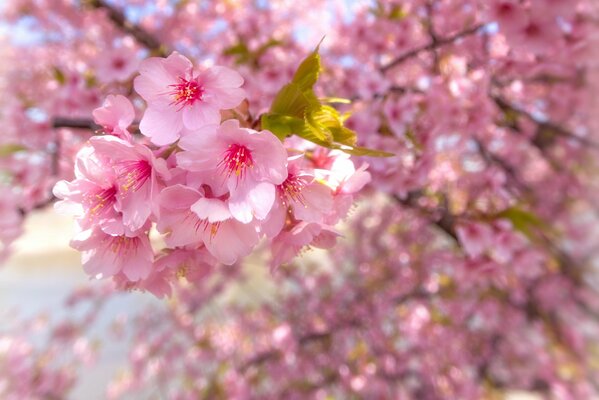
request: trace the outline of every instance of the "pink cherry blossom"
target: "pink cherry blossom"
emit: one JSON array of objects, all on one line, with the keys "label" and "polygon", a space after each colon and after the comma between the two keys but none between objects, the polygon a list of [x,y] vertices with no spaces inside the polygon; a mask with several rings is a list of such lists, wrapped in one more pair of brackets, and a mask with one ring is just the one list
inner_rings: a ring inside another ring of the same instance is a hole
[{"label": "pink cherry blossom", "polygon": [[238,73],[225,67],[215,66],[201,71],[193,67],[192,63],[185,57],[175,52],[165,59],[155,57],[144,60],[140,66],[140,75],[135,80],[135,90],[149,103],[140,124],[140,129],[143,134],[151,138],[152,142],[158,145],[163,145],[175,142],[186,130],[195,131],[206,125],[216,124],[220,122],[220,110],[230,109],[238,105],[245,96],[244,92],[240,87],[243,83],[243,79]]},{"label": "pink cherry blossom", "polygon": [[321,222],[326,214],[331,212],[333,204],[333,198],[331,189],[326,185],[316,180],[314,176],[314,172],[309,170],[302,166],[304,161],[302,156],[289,157],[288,164],[288,175],[284,182],[276,186],[276,195],[273,207],[268,218],[264,223],[262,230],[267,236],[272,237],[278,234],[283,229],[289,212],[297,221],[316,222]]},{"label": "pink cherry blossom", "polygon": [[121,95],[108,95],[101,108],[94,109],[93,114],[95,122],[101,126],[105,133],[114,135],[125,140],[130,140],[131,136],[128,129],[135,117],[135,111],[130,101],[125,97]]},{"label": "pink cherry blossom", "polygon": [[273,237],[271,246],[272,252],[271,268],[275,268],[283,264],[290,262],[301,250],[310,245],[323,249],[331,248],[340,234],[330,227],[322,224],[314,223],[301,222],[287,229],[285,229],[274,238]]},{"label": "pink cherry blossom", "polygon": [[126,232],[132,232],[123,225],[121,214],[118,210],[117,201],[117,188],[116,175],[111,166],[99,160],[92,146],[86,146],[79,151],[75,168],[75,179],[70,182],[63,180],[58,182],[53,189],[54,196],[62,200],[55,204],[55,208],[58,212],[76,217],[83,228],[87,229],[97,226],[108,234],[122,235]]},{"label": "pink cherry blossom", "polygon": [[204,246],[221,263],[231,265],[251,252],[259,240],[259,236],[255,223],[244,224],[233,219],[225,201],[214,198],[205,198],[200,191],[181,185],[175,185],[166,188],[160,193],[159,202],[163,215],[157,226],[158,230],[166,234],[166,241],[169,246],[180,247],[198,248]]},{"label": "pink cherry blossom", "polygon": [[146,223],[155,206],[154,202],[161,189],[164,180],[168,179],[170,175],[164,159],[156,158],[147,147],[137,144],[127,142],[112,136],[95,137],[90,140],[90,144],[94,149],[98,158],[111,166],[115,175],[117,210],[122,213],[123,224],[127,226],[131,231],[135,231],[143,227]]},{"label": "pink cherry blossom", "polygon": [[275,200],[275,185],[283,183],[287,176],[287,154],[281,142],[271,133],[267,131],[258,132],[247,128],[241,128],[237,120],[226,120],[218,128],[210,126],[181,140],[180,146],[184,151],[177,155],[178,164],[191,171],[208,171],[226,185],[230,193],[228,207],[233,217],[243,223],[249,223],[254,217],[261,220],[266,218]]},{"label": "pink cherry blossom", "polygon": [[80,232],[71,242],[72,247],[82,252],[82,262],[85,272],[92,277],[100,279],[114,276],[122,272],[127,279],[134,282],[148,277],[152,270],[154,255],[148,236],[142,233],[138,236],[109,235],[98,229],[88,229]]},{"label": "pink cherry blossom", "polygon": [[130,38],[126,38],[116,47],[110,47],[100,50],[96,56],[94,64],[95,72],[99,80],[106,83],[117,81],[121,82],[126,80],[132,76],[137,70],[140,62],[136,56],[137,51],[135,47],[135,43]]}]

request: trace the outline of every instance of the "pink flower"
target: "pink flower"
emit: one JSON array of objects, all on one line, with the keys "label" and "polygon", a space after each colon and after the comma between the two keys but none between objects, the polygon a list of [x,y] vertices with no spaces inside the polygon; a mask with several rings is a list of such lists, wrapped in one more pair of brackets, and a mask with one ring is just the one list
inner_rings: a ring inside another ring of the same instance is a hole
[{"label": "pink flower", "polygon": [[179,144],[184,151],[177,155],[177,160],[180,166],[191,171],[201,171],[212,176],[227,186],[230,193],[228,207],[233,217],[243,223],[249,223],[254,217],[260,220],[265,219],[271,209],[275,199],[275,186],[284,182],[287,177],[287,153],[281,142],[271,133],[267,131],[258,132],[250,129],[240,128],[237,120],[226,120],[217,129],[209,127],[183,138]]},{"label": "pink flower", "polygon": [[493,243],[493,230],[489,225],[476,222],[466,222],[458,225],[456,231],[458,237],[465,251],[469,257],[474,258],[480,257]]},{"label": "pink flower", "polygon": [[399,137],[402,137],[416,118],[418,113],[418,109],[417,98],[412,95],[406,95],[396,99],[390,98],[386,100],[383,107],[383,111],[387,121],[394,134]]},{"label": "pink flower", "polygon": [[93,111],[94,121],[99,125],[103,127],[105,133],[119,137],[125,140],[130,140],[131,136],[127,129],[131,124],[135,117],[135,111],[130,101],[125,97],[121,95],[108,95],[103,104],[102,107],[98,108]]},{"label": "pink flower", "polygon": [[180,249],[169,250],[166,254],[155,260],[151,271],[147,278],[137,281],[130,281],[122,271],[113,277],[118,288],[126,290],[139,290],[145,292],[150,292],[158,298],[170,297],[172,294],[172,284],[176,282],[178,278],[185,278],[188,282],[198,283],[206,278],[213,272],[216,261],[207,251],[205,248],[192,250]]},{"label": "pink flower", "polygon": [[95,62],[96,74],[101,82],[109,83],[115,81],[121,82],[125,81],[135,73],[139,64],[139,61],[136,56],[136,52],[133,43],[125,41],[123,45],[117,47],[113,47],[102,49]]},{"label": "pink flower", "polygon": [[90,138],[90,144],[95,150],[100,159],[112,166],[115,175],[117,203],[116,207],[122,214],[123,223],[131,230],[135,231],[143,227],[146,223],[152,211],[155,198],[160,192],[163,181],[169,178],[170,174],[164,159],[156,158],[148,148],[142,145],[127,142],[112,136]]},{"label": "pink flower", "polygon": [[147,233],[132,237],[119,235],[115,236],[109,235],[98,229],[90,229],[80,232],[71,242],[71,246],[82,253],[82,261],[84,270],[91,276],[100,279],[113,276],[121,272],[129,281],[136,281],[147,278],[151,273],[154,254]]},{"label": "pink flower", "polygon": [[489,17],[490,19],[498,22],[503,32],[516,32],[526,25],[527,16],[524,7],[516,0],[492,0],[489,5]]},{"label": "pink flower", "polygon": [[340,151],[334,150],[329,153],[329,157],[333,160],[329,170],[320,170],[320,175],[325,179],[327,183],[336,193],[351,194],[355,193],[361,190],[371,179],[370,173],[366,171],[369,165],[365,164],[356,169],[354,164],[349,155]]},{"label": "pink flower", "polygon": [[164,145],[172,143],[179,139],[185,132],[199,129],[206,125],[216,124],[220,123],[220,110],[234,108],[242,101],[245,96],[244,90],[239,87],[243,84],[243,78],[236,72],[225,67],[215,66],[199,72],[187,58],[174,51],[168,58],[150,58],[142,62],[140,69],[140,75],[134,80],[135,90],[149,103],[140,124],[140,129],[143,134],[151,138],[152,142],[158,145]]},{"label": "pink flower", "polygon": [[231,265],[250,253],[258,242],[260,237],[255,223],[245,224],[233,219],[227,203],[220,199],[204,197],[201,192],[186,186],[178,184],[164,189],[159,196],[159,202],[161,210],[161,217],[156,227],[159,231],[166,234],[166,244],[171,247],[179,247],[188,246],[192,248],[198,248],[205,244],[207,250],[220,262],[227,265]]},{"label": "pink flower", "polygon": [[98,159],[92,146],[85,146],[78,152],[75,167],[75,179],[70,182],[64,180],[57,182],[53,189],[54,196],[62,200],[55,203],[55,209],[62,214],[75,216],[83,229],[88,229],[97,226],[106,233],[116,235],[129,234],[133,233],[123,225],[121,215],[117,208],[117,187],[116,176],[111,166]]},{"label": "pink flower", "polygon": [[315,247],[326,249],[331,248],[335,243],[336,239],[339,235],[336,231],[326,225],[315,223],[300,222],[289,229],[283,231],[272,240],[271,246],[272,256],[271,267],[275,268],[290,261],[306,246],[311,245]]},{"label": "pink flower", "polygon": [[563,39],[563,34],[559,26],[556,21],[554,16],[545,14],[529,13],[529,17],[525,25],[510,36],[510,44],[517,48],[537,54],[545,54],[554,51]]},{"label": "pink flower", "polygon": [[332,191],[328,186],[316,180],[313,173],[305,169],[302,169],[303,155],[300,156],[290,157],[288,163],[288,176],[284,182],[276,186],[276,196],[274,204],[269,214],[262,227],[262,231],[269,237],[275,236],[283,229],[289,210],[292,214],[294,219],[299,221],[314,222],[322,222],[325,215],[329,213],[333,205]]},{"label": "pink flower", "polygon": [[323,181],[332,189],[334,204],[332,208],[332,212],[327,216],[323,222],[332,225],[336,223],[346,216],[353,203],[353,195],[361,190],[365,185],[371,181],[371,174],[366,170],[369,164],[364,164],[357,169],[348,154],[334,150],[329,153],[327,157],[319,162],[324,162],[323,169],[315,170],[317,178]]}]

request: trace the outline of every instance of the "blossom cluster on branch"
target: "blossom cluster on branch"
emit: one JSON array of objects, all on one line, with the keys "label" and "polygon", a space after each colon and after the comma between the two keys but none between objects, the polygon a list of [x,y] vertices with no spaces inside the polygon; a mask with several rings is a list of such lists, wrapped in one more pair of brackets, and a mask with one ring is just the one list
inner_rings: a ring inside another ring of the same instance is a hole
[{"label": "blossom cluster on branch", "polygon": [[[206,276],[217,263],[232,265],[250,253],[265,236],[272,251],[272,267],[288,262],[305,246],[330,248],[338,235],[333,226],[346,215],[353,202],[353,195],[370,180],[365,164],[357,170],[349,156],[340,151],[322,149],[292,139],[282,142],[270,131],[250,129],[253,124],[236,109],[244,99],[243,77],[227,67],[215,66],[198,71],[187,58],[175,52],[166,58],[149,58],[140,64],[140,74],[135,80],[135,89],[148,104],[139,125],[140,132],[151,140],[149,144],[136,140],[128,129],[134,119],[134,106],[122,95],[108,97],[103,106],[93,112],[95,121],[106,135],[92,137],[75,156],[75,180],[58,182],[54,189],[57,209],[76,216],[79,230],[71,245],[83,253],[83,269],[94,278],[112,277],[123,288],[148,290],[159,296],[170,295],[172,281],[185,277],[192,281]],[[166,247],[155,255],[148,235],[153,225],[164,237]]]}]

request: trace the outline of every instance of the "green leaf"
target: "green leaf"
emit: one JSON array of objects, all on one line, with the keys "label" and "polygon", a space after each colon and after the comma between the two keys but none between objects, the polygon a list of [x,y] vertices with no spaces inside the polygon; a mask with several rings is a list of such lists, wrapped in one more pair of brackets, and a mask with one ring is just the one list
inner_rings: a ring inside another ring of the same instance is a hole
[{"label": "green leaf", "polygon": [[333,136],[332,134],[323,123],[323,114],[321,114],[322,107],[318,106],[318,107],[307,109],[304,118],[304,129],[296,134],[305,139],[324,146],[327,147],[333,142]]},{"label": "green leaf", "polygon": [[320,42],[315,50],[307,57],[301,63],[293,77],[292,82],[298,84],[302,91],[312,91],[313,87],[318,79],[321,68],[319,50]]},{"label": "green leaf", "polygon": [[308,98],[296,83],[289,83],[280,90],[273,101],[270,111],[275,114],[294,116],[296,117],[303,118],[307,108],[311,106],[317,106],[318,102],[313,99]]},{"label": "green leaf", "polygon": [[66,77],[60,68],[59,68],[55,66],[52,69],[52,73],[53,77],[60,85],[64,85],[66,82]]},{"label": "green leaf", "polygon": [[240,42],[236,44],[227,48],[223,51],[223,54],[227,56],[242,55],[248,54],[249,53],[249,49],[247,47],[244,42]]},{"label": "green leaf", "polygon": [[356,133],[352,130],[343,126],[335,127],[330,128],[335,142],[340,143],[345,145],[354,146],[357,141],[357,137]]},{"label": "green leaf", "polygon": [[394,5],[389,12],[388,17],[390,20],[399,21],[403,20],[404,18],[408,16],[408,14],[401,5]]},{"label": "green leaf", "polygon": [[258,59],[269,49],[273,47],[279,46],[284,44],[284,42],[280,40],[274,39],[270,39],[264,44],[259,47],[254,53],[255,58]]},{"label": "green leaf", "polygon": [[268,113],[270,114],[262,114],[261,121],[262,128],[271,132],[281,140],[283,140],[287,137],[302,131],[304,128],[304,121],[300,118],[278,114]]},{"label": "green leaf", "polygon": [[357,156],[382,157],[392,157],[396,154],[387,152],[381,150],[371,149],[363,147],[358,146],[334,145],[333,148],[343,151],[343,152]]},{"label": "green leaf", "polygon": [[370,7],[370,12],[377,18],[384,19],[388,19],[394,21],[401,21],[409,15],[407,11],[400,5],[392,5],[388,11],[386,10],[383,1],[377,1],[375,7]]},{"label": "green leaf", "polygon": [[[332,149],[338,149],[348,153],[360,156],[387,157],[393,156],[392,153],[364,148],[355,146],[357,142],[357,134],[343,125],[349,114],[342,114],[331,106],[323,104],[336,102],[348,104],[349,100],[337,98],[327,98],[319,99],[315,94],[313,88],[318,79],[321,67],[319,54],[318,53],[320,43],[313,52],[303,60],[295,73],[291,82],[282,87],[275,97],[268,113],[262,115],[261,120],[262,128],[270,131],[282,140],[293,134],[321,146]],[[230,49],[230,51],[243,51],[240,49]]]},{"label": "green leaf", "polygon": [[520,232],[530,239],[535,239],[535,229],[546,229],[547,225],[537,216],[531,212],[522,209],[517,207],[511,207],[497,214],[495,218],[502,219],[506,219],[510,221],[515,230]]},{"label": "green leaf", "polygon": [[241,40],[236,44],[227,48],[223,51],[223,55],[227,56],[231,56],[235,58],[235,63],[239,65],[242,64],[249,64],[258,67],[258,61],[266,52],[269,49],[276,46],[283,45],[282,41],[274,39],[270,39],[252,52],[242,40]]},{"label": "green leaf", "polygon": [[17,144],[7,144],[0,146],[0,157],[6,157],[11,155],[15,153],[27,150],[27,148],[21,145]]},{"label": "green leaf", "polygon": [[318,99],[323,103],[328,103],[333,104],[331,103],[347,104],[351,104],[351,100],[343,98],[331,97],[324,97]]}]

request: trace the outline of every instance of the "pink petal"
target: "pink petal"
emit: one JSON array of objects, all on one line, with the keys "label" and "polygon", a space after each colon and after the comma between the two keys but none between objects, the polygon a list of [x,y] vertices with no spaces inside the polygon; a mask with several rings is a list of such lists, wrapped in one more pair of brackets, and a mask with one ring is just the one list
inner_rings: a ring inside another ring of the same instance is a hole
[{"label": "pink petal", "polygon": [[136,92],[153,107],[162,109],[170,107],[172,100],[168,94],[170,90],[169,85],[177,84],[177,76],[165,69],[164,64],[164,58],[153,57],[141,62],[139,70],[141,74],[134,79],[134,87]]},{"label": "pink petal", "polygon": [[217,260],[226,265],[231,265],[238,261],[238,259],[249,254],[258,242],[259,236],[253,224],[243,224],[232,220],[221,223],[215,236],[211,237],[208,231],[204,240],[206,247],[209,251]]},{"label": "pink petal", "polygon": [[196,190],[180,184],[164,188],[158,196],[158,201],[161,206],[170,209],[181,209],[188,210],[202,195]]},{"label": "pink petal", "polygon": [[161,110],[150,107],[148,107],[145,112],[140,123],[140,130],[142,134],[149,137],[153,143],[159,146],[167,145],[173,143],[179,139],[181,130],[183,129],[182,117],[180,113],[173,109]]},{"label": "pink petal", "polygon": [[207,220],[211,223],[224,221],[231,218],[231,213],[226,203],[222,200],[205,198],[201,198],[191,206],[191,210],[202,220]]},{"label": "pink petal", "polygon": [[182,111],[183,123],[186,128],[190,130],[196,130],[208,125],[212,125],[220,123],[221,118],[219,109],[211,104],[198,101],[191,106],[185,107]]}]

